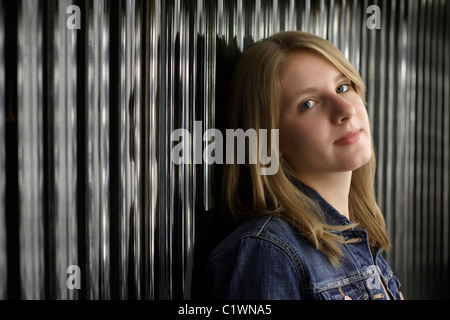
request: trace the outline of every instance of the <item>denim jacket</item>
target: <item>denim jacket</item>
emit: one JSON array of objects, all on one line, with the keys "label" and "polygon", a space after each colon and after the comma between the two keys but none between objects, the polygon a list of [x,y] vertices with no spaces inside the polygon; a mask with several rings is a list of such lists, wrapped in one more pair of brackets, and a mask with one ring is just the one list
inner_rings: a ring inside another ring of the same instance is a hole
[{"label": "denim jacket", "polygon": [[[307,299],[348,300],[387,299],[381,280],[392,299],[403,299],[399,290],[400,284],[378,249],[373,253],[370,249],[366,229],[353,228],[340,232],[346,241],[341,246],[344,255],[338,268],[334,267],[327,257],[283,219],[275,216],[261,216],[242,224],[217,246],[209,256],[206,273],[206,285],[205,298],[222,299],[286,300]],[[301,184],[302,191],[319,203],[326,216],[329,225],[344,225],[352,223],[328,203],[315,191]]]}]

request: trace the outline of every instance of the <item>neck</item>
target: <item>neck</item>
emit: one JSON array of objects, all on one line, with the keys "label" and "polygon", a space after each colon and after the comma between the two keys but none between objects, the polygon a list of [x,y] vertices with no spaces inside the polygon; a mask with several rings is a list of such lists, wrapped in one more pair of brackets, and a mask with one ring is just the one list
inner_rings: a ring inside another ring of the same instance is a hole
[{"label": "neck", "polygon": [[317,192],[331,205],[341,214],[349,218],[348,200],[351,180],[352,173],[350,170],[349,172],[331,173],[310,176],[306,175],[297,177],[300,181]]}]

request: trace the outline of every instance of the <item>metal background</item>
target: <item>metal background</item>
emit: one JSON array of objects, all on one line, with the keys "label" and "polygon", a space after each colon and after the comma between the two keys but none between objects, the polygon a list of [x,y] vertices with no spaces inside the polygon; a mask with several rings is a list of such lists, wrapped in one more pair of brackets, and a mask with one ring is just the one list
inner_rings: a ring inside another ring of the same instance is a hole
[{"label": "metal background", "polygon": [[[202,121],[202,132],[209,128],[224,128],[226,89],[231,70],[241,50],[250,43],[282,30],[303,30],[325,37],[338,46],[360,72],[368,87],[367,100],[378,161],[377,194],[394,248],[385,256],[401,282],[404,295],[411,299],[449,298],[449,249],[450,55],[450,2],[443,0],[404,1],[319,0],[315,1],[273,0],[191,1],[108,1],[0,0],[0,299],[172,299],[197,298],[205,255],[226,232],[219,217],[218,190],[221,167],[196,164],[177,166],[170,163],[170,133],[181,126],[193,134],[195,120]],[[80,266],[82,289],[67,289],[69,265]],[[82,29],[69,30],[66,23],[73,12],[66,9],[72,4],[79,5]],[[373,4],[380,8],[380,29],[368,29],[366,23],[373,13],[366,9]]]}]

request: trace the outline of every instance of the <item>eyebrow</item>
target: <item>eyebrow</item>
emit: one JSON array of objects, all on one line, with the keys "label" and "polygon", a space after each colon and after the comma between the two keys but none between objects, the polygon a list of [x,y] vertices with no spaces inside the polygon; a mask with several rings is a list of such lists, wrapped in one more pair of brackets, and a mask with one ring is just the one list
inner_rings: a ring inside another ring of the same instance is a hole
[{"label": "eyebrow", "polygon": [[[317,88],[315,87],[308,87],[298,92],[294,95],[294,98],[311,93],[317,90]],[[334,82],[338,82],[343,79],[348,79],[350,82],[350,79],[342,73],[339,73],[335,78]]]}]

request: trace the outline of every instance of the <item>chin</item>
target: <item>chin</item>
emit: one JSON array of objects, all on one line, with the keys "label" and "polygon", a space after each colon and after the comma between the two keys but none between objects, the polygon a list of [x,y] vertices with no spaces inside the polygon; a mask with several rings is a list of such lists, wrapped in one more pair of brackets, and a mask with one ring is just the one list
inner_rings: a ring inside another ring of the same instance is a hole
[{"label": "chin", "polygon": [[342,166],[340,171],[352,171],[356,170],[365,165],[369,162],[371,158],[371,153],[370,155],[366,155],[359,157],[352,157],[351,159],[347,159],[347,161],[344,161],[340,163],[344,166]]},{"label": "chin", "polygon": [[370,147],[365,147],[363,148],[359,148],[351,150],[347,150],[346,152],[339,155],[339,163],[340,171],[352,171],[357,169],[363,166],[369,162],[372,156],[372,151]]}]

